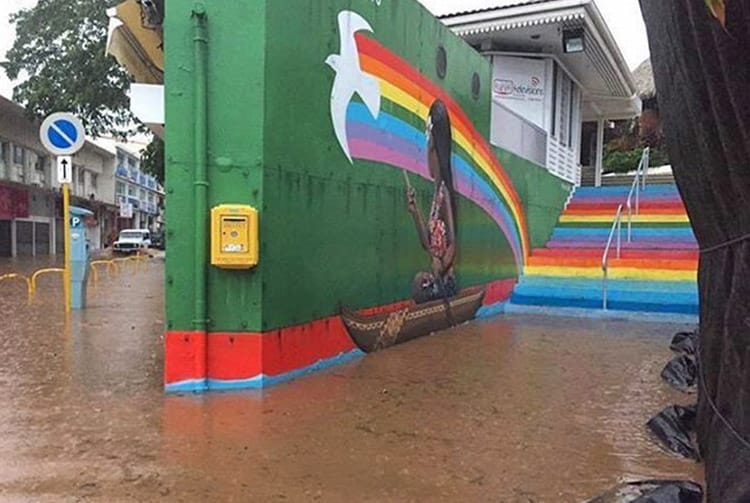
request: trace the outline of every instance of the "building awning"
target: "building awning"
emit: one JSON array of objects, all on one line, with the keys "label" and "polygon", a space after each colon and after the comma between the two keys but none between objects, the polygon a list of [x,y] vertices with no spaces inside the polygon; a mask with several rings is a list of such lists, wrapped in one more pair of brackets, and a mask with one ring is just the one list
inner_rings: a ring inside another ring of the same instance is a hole
[{"label": "building awning", "polygon": [[[535,0],[523,2],[499,2],[502,6],[441,16],[442,21],[456,33],[483,53],[495,53],[529,57],[550,57],[555,59],[581,88],[583,95],[583,120],[589,121],[601,118],[612,119],[626,119],[639,115],[641,108],[641,103],[630,72],[620,51],[600,12],[592,0]],[[566,53],[563,48],[562,32],[582,28],[585,41],[583,53]]]},{"label": "building awning", "polygon": [[162,37],[159,31],[144,27],[142,20],[142,15],[140,6],[136,0],[128,0],[115,7],[107,10],[110,21],[106,50],[108,54],[114,56],[118,61],[134,78],[136,82],[150,84],[163,84],[164,70],[164,58]]},{"label": "building awning", "polygon": [[164,132],[164,98],[163,94],[164,66],[163,38],[161,30],[145,24],[141,5],[135,0],[128,0],[107,11],[110,21],[107,45],[107,54],[114,56],[117,60],[133,77],[136,83],[132,85],[130,90],[131,110],[136,117],[149,127],[154,134],[163,138]]}]

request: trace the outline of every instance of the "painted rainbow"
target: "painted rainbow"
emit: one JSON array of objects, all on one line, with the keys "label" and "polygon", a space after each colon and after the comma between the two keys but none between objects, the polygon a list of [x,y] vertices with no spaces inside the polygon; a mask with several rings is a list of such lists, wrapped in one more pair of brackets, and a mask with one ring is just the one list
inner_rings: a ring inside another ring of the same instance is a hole
[{"label": "painted rainbow", "polygon": [[352,101],[347,110],[347,134],[352,158],[379,162],[397,167],[430,180],[426,159],[426,141],[424,126],[431,104],[438,98],[445,103],[450,113],[453,137],[453,165],[456,190],[483,209],[498,225],[512,248],[518,272],[522,272],[529,249],[527,225],[519,197],[512,182],[484,139],[478,132],[461,108],[448,94],[421,74],[408,63],[373,39],[358,33],[355,37],[359,54],[361,69],[379,80],[381,91],[381,110],[377,120],[362,103]]}]

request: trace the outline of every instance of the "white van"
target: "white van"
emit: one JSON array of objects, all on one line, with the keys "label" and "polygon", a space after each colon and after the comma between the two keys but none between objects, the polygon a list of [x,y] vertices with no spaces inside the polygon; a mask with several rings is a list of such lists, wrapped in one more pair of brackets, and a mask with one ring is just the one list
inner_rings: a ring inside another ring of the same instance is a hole
[{"label": "white van", "polygon": [[120,231],[118,238],[113,245],[113,251],[117,253],[134,253],[146,249],[151,246],[150,232],[145,229],[125,229]]}]

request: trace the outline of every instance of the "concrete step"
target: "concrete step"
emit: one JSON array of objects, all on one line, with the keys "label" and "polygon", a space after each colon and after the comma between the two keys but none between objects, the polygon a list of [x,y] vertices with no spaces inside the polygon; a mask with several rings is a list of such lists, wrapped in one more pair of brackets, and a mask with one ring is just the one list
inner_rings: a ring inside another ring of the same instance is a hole
[{"label": "concrete step", "polygon": [[[628,243],[624,238],[622,244],[622,249],[629,250],[674,250],[687,251],[698,250],[698,244],[694,239],[668,240],[654,240],[638,239]],[[606,244],[606,237],[602,238],[601,236],[596,239],[585,240],[567,239],[554,239],[547,242],[546,248],[555,249],[592,249],[603,250]]]},{"label": "concrete step", "polygon": [[[615,280],[608,282],[608,308],[613,310],[667,313],[698,314],[698,294],[695,282],[632,282]],[[513,293],[510,300],[511,304],[592,309],[603,309],[603,289],[601,281],[583,280],[571,280],[567,278],[541,277],[530,280],[524,277]]]},{"label": "concrete step", "polygon": [[[608,288],[613,290],[628,291],[673,292],[698,294],[698,287],[696,281],[673,282],[645,281],[614,279],[608,279]],[[593,290],[602,288],[602,279],[576,278],[533,276],[524,275],[520,279],[516,288],[521,286],[528,287],[546,287],[554,290],[561,289],[576,289]]]},{"label": "concrete step", "polygon": [[[668,232],[672,229],[680,229],[691,228],[690,222],[664,222],[654,221],[652,222],[633,222],[630,224],[631,230],[637,228],[650,229],[662,229],[664,232]],[[613,224],[613,220],[608,221],[594,222],[558,222],[556,228],[601,229],[611,230]],[[622,223],[622,228],[623,236],[627,237],[627,230],[628,224],[625,219]]]},{"label": "concrete step", "polygon": [[[641,263],[634,267],[616,267],[611,264],[608,270],[608,277],[614,279],[628,279],[646,281],[697,281],[697,269],[651,268],[645,268]],[[603,272],[601,267],[591,267],[527,265],[524,269],[524,274],[530,276],[541,276],[565,278],[578,278],[599,279],[603,278]]]},{"label": "concrete step", "polygon": [[[645,250],[631,249],[625,249],[621,251],[621,258],[626,259],[655,260],[690,260],[697,261],[699,257],[699,252],[691,250],[657,250],[649,249]],[[559,248],[538,248],[532,250],[531,257],[558,257],[563,259],[573,257],[585,257],[601,259],[605,248],[603,246],[599,248],[585,248],[581,249]]]},{"label": "concrete step", "polygon": [[[607,174],[602,177],[602,186],[611,186],[615,185],[619,186],[624,185],[631,186],[633,182],[635,175],[625,175],[621,174],[613,175]],[[652,174],[648,176],[647,183],[648,185],[663,184],[674,184],[675,180],[673,174]],[[592,181],[591,185],[593,185]]]},{"label": "concrete step", "polygon": [[[644,290],[620,290],[612,288],[612,285],[608,284],[607,291],[608,300],[635,301],[648,302],[654,304],[669,304],[673,303],[697,305],[699,300],[697,292],[680,292],[668,291],[669,299],[665,299],[666,291]],[[596,306],[601,306],[603,298],[603,285],[599,283],[597,287],[588,289],[578,288],[559,288],[555,289],[544,287],[519,286],[514,293],[511,302],[520,297],[542,297],[560,299],[596,301]]]},{"label": "concrete step", "polygon": [[[698,305],[690,302],[680,303],[675,302],[663,303],[658,295],[650,297],[635,296],[631,297],[621,296],[616,292],[609,292],[608,297],[608,309],[624,311],[689,314],[697,315],[699,310]],[[546,295],[536,296],[518,293],[513,295],[510,303],[518,305],[526,305],[591,309],[603,309],[603,297],[589,298],[550,297]]]},{"label": "concrete step", "polygon": [[[697,259],[653,258],[644,259],[642,258],[617,258],[613,249],[609,259],[609,267],[613,269],[620,268],[630,268],[697,271],[698,263]],[[526,267],[547,267],[551,266],[560,267],[587,268],[593,268],[601,270],[602,264],[602,257],[561,256],[551,257],[532,256],[528,258]]]},{"label": "concrete step", "polygon": [[[627,197],[631,190],[631,185],[615,185],[617,186],[595,187],[578,187],[575,192],[574,198],[600,197],[613,197],[622,196]],[[675,195],[679,196],[679,192],[675,184],[668,185],[648,185],[646,188],[639,191],[640,195],[647,197],[658,195],[666,196],[669,195]]]},{"label": "concrete step", "polygon": [[[649,227],[632,228],[632,241],[646,240],[655,242],[674,241],[678,242],[683,241],[696,241],[691,227],[675,227],[666,229]],[[552,232],[551,240],[562,241],[568,240],[583,241],[606,241],[610,234],[610,228],[604,227],[581,228],[571,227],[556,227]],[[625,229],[623,229],[623,236],[625,236]]]},{"label": "concrete step", "polygon": [[[600,207],[604,206],[614,208],[614,212],[621,203],[623,206],[623,210],[626,211],[626,196],[615,196],[611,197],[600,197],[572,198],[567,207]],[[668,206],[675,206],[682,203],[681,199],[675,196],[656,195],[653,197],[641,198],[638,203],[639,208],[659,207]],[[635,199],[631,199],[631,206],[634,212],[637,205]]]},{"label": "concrete step", "polygon": [[[665,225],[670,224],[674,226],[689,226],[690,222],[687,214],[683,213],[663,214],[665,213],[653,214],[641,212],[640,214],[631,216],[630,222],[634,225],[643,224]],[[600,225],[607,224],[611,226],[615,219],[616,212],[611,214],[606,212],[598,213],[578,214],[565,212],[561,216],[558,223],[566,226],[594,224]],[[624,214],[621,221],[625,226],[628,221],[628,216]]]},{"label": "concrete step", "polygon": [[[619,205],[625,202],[617,200],[608,201],[604,203],[594,203],[584,200],[579,201],[571,201],[565,210],[563,214],[574,214],[578,215],[597,214],[615,214]],[[668,215],[677,214],[687,214],[682,201],[670,201],[644,201],[639,208],[639,214],[664,214]],[[624,207],[625,214],[627,209]],[[632,212],[635,213],[635,207]]]},{"label": "concrete step", "polygon": [[[635,177],[635,173],[608,173],[602,176],[601,184],[604,186],[631,186]],[[669,173],[652,173],[648,175],[647,182],[649,185],[658,184],[674,184],[675,180],[673,174]],[[581,184],[584,186],[593,186],[595,182],[595,169],[592,167],[583,167],[581,175]]]}]

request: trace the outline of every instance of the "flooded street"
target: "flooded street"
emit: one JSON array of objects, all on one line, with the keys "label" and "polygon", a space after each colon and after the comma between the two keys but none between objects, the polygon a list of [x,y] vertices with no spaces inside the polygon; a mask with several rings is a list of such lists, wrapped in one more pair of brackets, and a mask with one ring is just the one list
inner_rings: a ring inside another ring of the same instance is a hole
[{"label": "flooded street", "polygon": [[21,283],[0,283],[0,502],[253,501],[431,501],[576,502],[592,497],[625,478],[700,478],[701,467],[663,452],[651,442],[642,425],[666,405],[689,401],[663,384],[658,374],[670,357],[669,339],[681,326],[517,316],[479,322],[419,340],[266,391],[167,396],[162,393],[163,261],[153,260],[138,271],[101,281],[89,294],[89,309],[64,322],[58,277],[48,277],[35,304],[27,308]]}]

